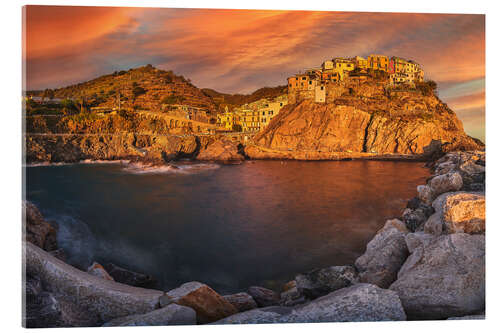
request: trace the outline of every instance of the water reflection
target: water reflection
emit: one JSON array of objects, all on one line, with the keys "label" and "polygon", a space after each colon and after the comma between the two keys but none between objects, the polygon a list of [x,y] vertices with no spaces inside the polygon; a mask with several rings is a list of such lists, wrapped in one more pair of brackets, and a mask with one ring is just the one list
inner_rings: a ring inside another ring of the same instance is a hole
[{"label": "water reflection", "polygon": [[[225,166],[218,168],[190,168],[204,172],[133,174],[120,165],[75,165],[27,168],[27,197],[41,207],[43,213],[63,226],[64,233],[60,234],[61,245],[68,250],[72,263],[84,268],[93,260],[104,263],[110,261],[123,266],[150,274],[160,279],[164,289],[170,289],[186,281],[197,280],[208,284],[222,293],[237,291],[254,284],[272,286],[292,278],[296,273],[319,267],[352,263],[364,250],[367,242],[389,217],[399,216],[408,199],[415,195],[415,186],[424,182],[429,172],[418,163],[363,161],[311,162],[255,161],[236,166]],[[80,230],[89,230],[89,235],[82,238]],[[78,223],[84,224],[86,228],[78,227]],[[67,216],[74,219],[69,224]]]}]

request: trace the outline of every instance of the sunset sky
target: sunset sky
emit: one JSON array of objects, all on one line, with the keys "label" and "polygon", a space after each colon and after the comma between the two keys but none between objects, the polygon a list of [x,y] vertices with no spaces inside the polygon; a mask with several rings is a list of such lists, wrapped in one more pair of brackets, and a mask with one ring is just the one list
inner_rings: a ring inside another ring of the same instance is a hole
[{"label": "sunset sky", "polygon": [[248,93],[264,86],[285,85],[287,77],[306,68],[319,66],[324,60],[337,56],[366,56],[372,53],[394,55],[414,60],[423,66],[426,78],[438,82],[439,95],[460,117],[468,134],[484,140],[485,116],[485,20],[483,15],[468,15],[286,11],[226,10],[188,9],[28,6],[26,12],[26,86],[28,90],[60,87],[80,82],[115,71],[149,64],[183,75],[200,88],[208,87],[222,92],[235,93]]}]

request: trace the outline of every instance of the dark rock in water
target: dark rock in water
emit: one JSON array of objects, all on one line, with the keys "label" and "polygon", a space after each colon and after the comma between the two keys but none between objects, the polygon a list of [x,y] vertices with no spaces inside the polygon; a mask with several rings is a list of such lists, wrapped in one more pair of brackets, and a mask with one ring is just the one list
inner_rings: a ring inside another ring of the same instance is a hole
[{"label": "dark rock in water", "polygon": [[358,278],[356,270],[353,266],[333,266],[327,268],[314,270],[304,274],[297,275],[295,279],[298,292],[308,298],[313,299],[327,294],[338,289],[347,287],[358,282]]},{"label": "dark rock in water", "polygon": [[23,230],[26,240],[47,251],[52,251],[57,249],[56,229],[44,219],[37,207],[29,201],[23,201],[23,211],[24,215],[23,221],[25,224]]},{"label": "dark rock in water", "polygon": [[278,305],[280,300],[280,295],[277,293],[271,290],[261,287],[255,286],[253,286],[248,289],[248,294],[250,294],[256,302],[259,307],[265,307],[269,306]]},{"label": "dark rock in water", "polygon": [[116,326],[156,326],[179,325],[196,325],[196,312],[191,308],[175,304],[171,304],[166,307],[143,314],[133,315],[114,319],[104,324],[103,327]]},{"label": "dark rock in water", "polygon": [[112,263],[104,264],[104,268],[113,279],[117,282],[122,283],[133,286],[145,288],[154,289],[158,288],[158,281],[151,276],[129,270],[116,265]]},{"label": "dark rock in water", "polygon": [[227,295],[223,296],[227,301],[237,308],[239,312],[247,311],[252,309],[257,308],[257,304],[253,298],[248,294],[244,292],[240,292],[242,293],[231,294],[233,295]]},{"label": "dark rock in water", "polygon": [[402,218],[406,226],[409,230],[413,232],[418,230],[422,228],[425,222],[434,212],[434,208],[432,206],[428,205],[421,201],[416,208],[407,208],[404,212]]},{"label": "dark rock in water", "polygon": [[407,204],[407,208],[414,210],[417,209],[422,201],[417,197],[413,197]]}]

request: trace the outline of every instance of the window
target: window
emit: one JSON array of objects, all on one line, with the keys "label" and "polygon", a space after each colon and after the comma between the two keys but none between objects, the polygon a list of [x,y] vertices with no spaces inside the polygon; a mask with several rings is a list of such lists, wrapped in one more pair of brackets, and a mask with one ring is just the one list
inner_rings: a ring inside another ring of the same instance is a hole
[{"label": "window", "polygon": [[312,83],[312,81],[309,81],[309,85],[313,84]]},{"label": "window", "polygon": [[273,111],[269,111],[268,113],[269,115],[273,115]]},{"label": "window", "polygon": [[262,115],[265,115],[265,111],[264,112],[263,110]]},{"label": "window", "polygon": [[280,103],[280,106],[283,106],[283,103]]}]

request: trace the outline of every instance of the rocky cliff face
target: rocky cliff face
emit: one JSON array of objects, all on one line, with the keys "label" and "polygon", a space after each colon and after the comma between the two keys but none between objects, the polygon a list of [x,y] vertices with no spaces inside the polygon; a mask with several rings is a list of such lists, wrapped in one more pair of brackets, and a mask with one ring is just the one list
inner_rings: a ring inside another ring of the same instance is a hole
[{"label": "rocky cliff face", "polygon": [[110,160],[123,159],[140,160],[146,162],[159,163],[181,157],[193,157],[201,150],[206,148],[216,138],[205,136],[179,135],[189,133],[188,128],[179,128],[169,129],[167,121],[160,118],[148,118],[134,113],[126,117],[117,115],[94,119],[81,119],[73,117],[65,117],[56,122],[52,118],[34,117],[27,122],[26,147],[26,163],[47,162],[75,162],[86,159],[99,160]]},{"label": "rocky cliff face", "polygon": [[[365,84],[354,88],[346,88],[343,94],[331,103],[321,104],[308,100],[299,103],[285,106],[266,128],[254,138],[255,144],[266,149],[281,151],[297,151],[298,153],[306,151],[369,153],[386,154],[421,154],[433,140],[441,141],[446,150],[472,150],[482,148],[482,144],[465,134],[462,124],[455,113],[451,110],[434,95],[427,96],[419,91],[396,92],[391,94],[384,91],[382,86]],[[251,152],[247,152],[251,158],[260,156],[252,156]]]}]

